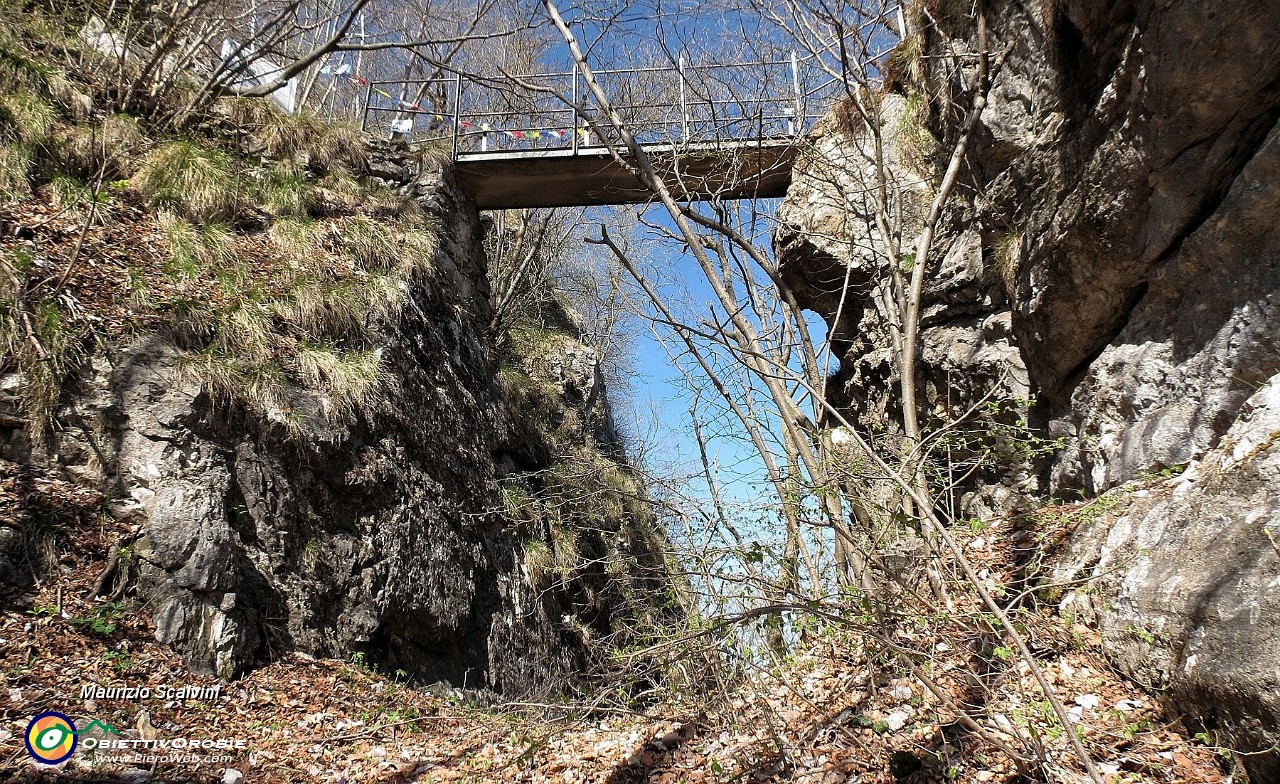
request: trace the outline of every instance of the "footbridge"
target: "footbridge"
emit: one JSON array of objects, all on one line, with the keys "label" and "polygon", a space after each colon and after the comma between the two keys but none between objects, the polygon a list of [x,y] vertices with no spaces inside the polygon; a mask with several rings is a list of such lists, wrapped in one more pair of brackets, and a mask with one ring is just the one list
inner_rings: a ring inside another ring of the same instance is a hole
[{"label": "footbridge", "polygon": [[[578,68],[569,71],[488,78],[460,75],[413,81],[373,81],[357,78],[366,91],[363,127],[417,144],[445,146],[454,162],[456,178],[482,209],[496,209],[642,203],[653,199],[652,193],[627,170],[628,155],[616,131],[592,97]],[[675,196],[690,200],[782,197],[790,181],[792,161],[815,121],[839,96],[842,85],[811,62],[793,55],[785,59],[746,63],[689,65],[682,58],[672,65],[594,72],[613,106]]]}]

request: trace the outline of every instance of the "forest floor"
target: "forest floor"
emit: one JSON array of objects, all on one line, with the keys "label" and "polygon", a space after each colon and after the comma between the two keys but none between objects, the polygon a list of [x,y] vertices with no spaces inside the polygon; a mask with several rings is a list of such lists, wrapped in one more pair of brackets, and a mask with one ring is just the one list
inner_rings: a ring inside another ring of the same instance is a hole
[{"label": "forest floor", "polygon": [[[121,524],[101,523],[63,532],[56,551],[58,569],[26,595],[6,597],[0,617],[0,654],[5,682],[0,701],[0,781],[162,782],[595,782],[601,784],[790,781],[817,784],[901,782],[1026,782],[990,741],[1041,749],[1049,764],[1034,775],[1049,781],[1086,781],[1056,720],[1017,660],[985,678],[982,710],[973,710],[989,739],[979,739],[921,680],[896,672],[878,652],[845,636],[814,635],[805,649],[755,673],[732,696],[648,708],[644,713],[569,705],[474,702],[475,693],[411,685],[357,661],[322,660],[291,653],[235,682],[222,684],[189,671],[166,647],[155,642],[148,608],[136,606],[127,598],[91,600],[111,544],[131,532]],[[1046,610],[1034,621],[1038,659],[1109,782],[1229,783],[1219,751],[1180,735],[1176,717],[1113,673],[1100,657],[1098,634]],[[107,762],[85,749],[89,737],[108,737],[98,728],[81,736],[81,748],[57,768],[36,765],[22,743],[32,717],[47,710],[65,713],[82,728],[95,719],[127,740],[188,738],[244,740],[243,750],[211,753],[227,758],[173,761]],[[12,524],[23,493],[40,493],[44,502],[70,514],[91,511],[96,500],[69,483],[0,464],[0,523]],[[974,704],[971,654],[933,643],[932,678],[956,704]],[[152,695],[98,699],[81,693],[84,686],[151,688]],[[214,699],[167,699],[163,687],[221,686]],[[988,532],[980,549],[990,571],[1007,555],[1001,534]]]}]

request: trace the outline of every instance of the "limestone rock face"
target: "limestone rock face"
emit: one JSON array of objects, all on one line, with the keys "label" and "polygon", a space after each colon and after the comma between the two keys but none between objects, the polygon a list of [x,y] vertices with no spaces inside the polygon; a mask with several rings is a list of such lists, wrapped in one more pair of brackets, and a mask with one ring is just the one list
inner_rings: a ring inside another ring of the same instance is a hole
[{"label": "limestone rock face", "polygon": [[1084,486],[1092,490],[1105,489],[1154,470],[1185,464],[1216,444],[1248,396],[1280,369],[1280,240],[1272,229],[1280,206],[1275,184],[1280,179],[1280,132],[1274,129],[1233,181],[1216,210],[1150,271],[1144,282],[1145,294],[1127,315],[1125,327],[1089,367],[1074,392],[1067,422],[1085,437],[1060,458],[1055,469],[1055,484],[1061,487]]},{"label": "limestone rock face", "polygon": [[[898,319],[889,284],[889,255],[875,218],[877,177],[873,139],[839,108],[817,125],[813,146],[798,163],[789,192],[781,207],[774,245],[782,277],[802,307],[818,313],[827,321],[834,349],[842,361],[831,388],[834,400],[864,432],[894,434],[899,418],[899,381],[892,358],[892,326]],[[922,311],[921,385],[930,405],[924,419],[936,422],[958,415],[984,396],[1008,402],[1004,419],[1024,418],[1031,393],[1026,371],[1013,340],[1011,319],[999,272],[985,259],[982,233],[965,221],[972,219],[971,209],[950,209],[943,224],[939,268],[927,280]],[[918,103],[889,93],[880,104],[887,188],[903,206],[893,214],[901,221],[900,266],[907,270],[914,261],[915,242],[933,198],[933,155],[936,142],[924,126]],[[962,513],[974,517],[1019,506],[1018,488],[1037,485],[1037,478],[1022,466],[996,474],[984,469],[960,484]],[[893,492],[888,487],[866,491],[886,500]]]},{"label": "limestone rock face", "polygon": [[[1189,467],[1166,491],[1143,491],[1117,518],[1100,517],[1081,526],[1051,577],[1055,583],[1092,577],[1091,589],[1073,592],[1063,601],[1063,609],[1095,624],[1103,631],[1103,644],[1113,661],[1140,683],[1165,690],[1178,704],[1198,706],[1194,721],[1207,727],[1226,730],[1240,748],[1265,749],[1276,741],[1280,722],[1280,553],[1280,413],[1280,377],[1273,378],[1244,403],[1241,412],[1219,445]],[[1249,768],[1258,781],[1280,779],[1280,759],[1273,754],[1255,757]]]},{"label": "limestone rock face", "polygon": [[[1274,696],[1280,655],[1274,644],[1275,564],[1261,525],[1275,525],[1280,483],[1273,481],[1270,446],[1242,460],[1232,449],[1245,438],[1268,439],[1269,397],[1280,366],[1280,254],[1273,230],[1280,212],[1280,7],[1273,3],[1220,4],[1196,0],[1063,1],[1043,4],[987,3],[992,49],[1005,54],[959,180],[961,184],[943,214],[926,298],[921,371],[930,411],[973,402],[983,394],[1036,398],[1025,414],[1042,436],[1063,446],[1045,463],[980,477],[966,511],[987,514],[1010,508],[1016,495],[1098,494],[1165,469],[1189,464],[1218,467],[1144,513],[1138,503],[1114,531],[1081,532],[1079,545],[1090,552],[1151,552],[1105,583],[1097,601],[1120,609],[1095,614],[1104,633],[1134,642],[1126,627],[1156,630],[1148,651],[1108,643],[1117,663],[1137,676],[1168,684],[1179,709],[1223,728],[1240,749],[1263,750],[1278,737]],[[842,176],[825,174],[866,135],[845,127],[839,140],[818,139],[819,161],[796,173],[776,241],[780,264],[804,304],[824,316],[842,342],[841,402],[870,428],[896,420],[896,393],[888,360],[887,319],[878,295],[887,270],[869,271],[859,243],[876,241],[865,200],[846,196],[867,167],[856,163]],[[954,19],[919,30],[927,58],[913,84],[898,84],[907,102],[928,101],[927,123],[945,155],[957,136],[959,116],[943,111],[947,99],[970,102],[956,69],[971,76],[976,37],[972,20]],[[1243,758],[1266,781],[1276,777],[1275,754]],[[938,157],[931,172],[915,167],[903,175],[938,182],[945,161]],[[839,280],[856,284],[837,318]],[[888,115],[881,124],[891,145],[902,141]],[[911,248],[913,206],[904,225],[904,247]],[[890,152],[890,168],[900,168],[904,155]],[[827,206],[841,200],[849,214]]]}]

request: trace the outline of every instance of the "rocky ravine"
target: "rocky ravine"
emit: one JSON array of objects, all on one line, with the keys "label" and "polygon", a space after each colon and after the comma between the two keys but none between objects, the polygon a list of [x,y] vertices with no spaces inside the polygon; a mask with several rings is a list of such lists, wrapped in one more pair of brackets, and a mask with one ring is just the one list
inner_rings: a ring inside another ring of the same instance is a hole
[{"label": "rocky ravine", "polygon": [[[228,679],[289,650],[346,659],[356,652],[385,668],[463,686],[521,694],[557,688],[584,665],[583,638],[566,620],[583,610],[604,633],[619,603],[587,575],[564,583],[593,595],[594,603],[571,600],[531,578],[524,565],[526,543],[549,535],[504,516],[498,479],[551,465],[544,445],[530,442],[498,377],[479,215],[445,169],[386,151],[370,162],[371,175],[413,197],[444,228],[426,273],[409,282],[401,318],[378,326],[387,381],[377,402],[349,425],[330,425],[318,414],[292,437],[259,416],[215,401],[176,367],[179,352],[160,334],[100,355],[57,413],[58,430],[47,451],[32,449],[19,416],[6,417],[0,432],[0,457],[38,464],[106,491],[108,515],[134,523],[139,537],[122,548],[137,562],[139,603],[154,612],[158,639],[171,645],[194,667]],[[596,352],[566,334],[558,344],[568,352],[555,377],[535,379],[555,400],[543,404],[586,422],[607,418]],[[297,412],[317,412],[324,399],[291,400]],[[644,557],[645,538],[632,538],[630,557]],[[5,576],[28,586],[32,577],[12,568]]]},{"label": "rocky ravine", "polygon": [[[1276,388],[1280,360],[1280,243],[1273,232],[1280,207],[1280,6],[1270,3],[1064,1],[1027,5],[999,0],[986,4],[994,48],[1012,47],[997,77],[935,258],[925,315],[924,377],[933,411],[957,411],[999,383],[998,397],[1037,400],[1027,413],[1045,437],[1065,439],[1049,464],[986,474],[966,489],[965,513],[981,516],[1079,491],[1092,496],[1161,470],[1191,465],[1174,495],[1157,503],[1133,505],[1113,526],[1093,525],[1078,531],[1058,575],[1105,575],[1097,587],[1068,596],[1066,605],[1097,620],[1114,663],[1140,681],[1161,688],[1200,725],[1223,731],[1222,742],[1259,754],[1241,757],[1257,781],[1280,780],[1280,648],[1276,647],[1280,606],[1280,480],[1276,466]],[[777,246],[784,272],[808,306],[833,320],[831,285],[851,266],[855,295],[832,330],[845,346],[840,378],[845,402],[865,426],[872,426],[896,405],[885,349],[886,317],[874,294],[884,275],[864,247],[875,240],[861,196],[868,174],[864,167],[840,165],[862,141],[832,118],[784,204]],[[918,118],[945,151],[957,129],[938,112],[957,60],[940,56],[894,86],[882,123],[893,146],[889,159],[916,211],[939,169],[910,160],[922,147],[907,111],[923,104]],[[925,52],[973,52],[977,42],[971,19],[945,18],[918,28]]]}]

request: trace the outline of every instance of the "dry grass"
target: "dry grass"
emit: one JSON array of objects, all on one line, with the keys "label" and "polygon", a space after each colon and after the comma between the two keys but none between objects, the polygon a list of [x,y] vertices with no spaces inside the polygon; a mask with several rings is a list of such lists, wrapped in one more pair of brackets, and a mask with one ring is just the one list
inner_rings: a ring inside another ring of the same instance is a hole
[{"label": "dry grass", "polygon": [[61,103],[75,103],[76,93],[63,72],[34,57],[13,34],[13,27],[0,28],[0,94],[10,95],[25,93],[32,94]]},{"label": "dry grass", "polygon": [[556,567],[556,561],[554,553],[545,543],[537,540],[530,540],[524,544],[523,561],[525,571],[531,584],[540,588],[545,588]]},{"label": "dry grass", "polygon": [[335,234],[339,248],[346,255],[354,259],[361,268],[370,271],[387,271],[397,266],[403,259],[402,249],[393,231],[387,224],[365,215],[353,215],[337,221]]},{"label": "dry grass", "polygon": [[300,420],[289,403],[285,375],[277,364],[211,348],[201,352],[190,352],[179,358],[178,369],[180,376],[199,383],[202,389],[213,398],[225,405],[239,403],[261,413],[267,421],[281,426],[290,434],[297,434]]},{"label": "dry grass", "polygon": [[[309,422],[347,420],[376,404],[387,384],[379,329],[398,320],[410,283],[436,252],[432,223],[415,202],[391,195],[373,196],[352,174],[367,168],[367,150],[361,131],[350,125],[281,114],[266,100],[219,101],[231,123],[201,125],[221,132],[240,125],[239,145],[225,145],[202,136],[154,142],[133,117],[109,113],[94,122],[67,122],[80,115],[70,108],[79,97],[61,71],[40,62],[64,44],[36,29],[40,19],[25,19],[21,27],[0,29],[0,198],[28,198],[39,182],[38,198],[59,208],[64,217],[113,194],[122,179],[154,209],[160,241],[151,233],[147,245],[159,252],[146,264],[131,265],[118,302],[144,315],[121,329],[162,327],[183,351],[182,371],[215,398],[298,433]],[[84,345],[78,323],[27,293],[26,302],[0,301],[0,345],[6,362],[27,373],[32,408],[52,412],[75,349]],[[29,345],[20,316],[38,316],[34,336],[59,357],[36,365],[16,358]],[[241,205],[249,202],[269,215],[267,233],[241,236],[233,226]],[[184,102],[179,88],[170,95],[132,96],[153,121],[165,121],[170,104]],[[137,211],[127,208],[104,211],[102,220],[132,219]]]},{"label": "dry grass", "polygon": [[85,179],[100,177],[107,181],[128,178],[137,171],[139,160],[146,141],[137,120],[126,115],[115,114],[107,116],[100,124],[81,124],[55,130],[47,145],[50,156],[63,171]]},{"label": "dry grass", "polygon": [[86,182],[63,174],[55,174],[50,180],[46,187],[52,198],[53,203],[62,209],[72,211],[82,217],[87,214],[88,208],[92,201],[100,195],[97,191],[92,190]]},{"label": "dry grass", "polygon": [[316,254],[323,247],[323,233],[320,225],[316,221],[304,218],[279,218],[273,222],[268,231],[269,238],[279,252],[290,260],[292,266],[301,269],[309,269],[313,266]]},{"label": "dry grass", "polygon": [[434,253],[435,239],[425,231],[382,222],[363,214],[321,221],[302,218],[276,218],[267,235],[286,263],[258,287],[247,269],[224,260],[218,244],[205,241],[211,225],[199,228],[180,218],[169,218],[170,243],[198,279],[217,278],[220,292],[216,303],[194,302],[182,319],[201,328],[187,334],[205,348],[194,350],[183,371],[197,380],[218,400],[236,401],[297,435],[318,417],[330,422],[348,422],[373,408],[387,383],[376,325],[394,321],[407,294],[407,278],[423,266],[418,258],[406,258],[406,248],[418,245]]},{"label": "dry grass", "polygon": [[309,151],[310,165],[319,167],[326,170],[342,166],[356,172],[362,171],[366,168],[368,155],[363,134],[358,127],[347,123],[315,120],[323,124],[324,129]]},{"label": "dry grass", "polygon": [[578,544],[578,533],[570,526],[561,526],[553,524],[551,528],[555,569],[564,581],[570,580],[583,564],[583,557]]},{"label": "dry grass", "polygon": [[900,41],[887,56],[883,70],[883,84],[886,89],[919,87],[924,81],[924,66],[922,57],[924,45],[923,36],[918,27],[909,35]]},{"label": "dry grass", "polygon": [[344,122],[333,122],[308,114],[292,116],[282,113],[267,101],[239,98],[225,101],[220,104],[236,126],[246,130],[251,140],[251,147],[266,159],[300,165],[320,174],[336,169],[363,171],[367,164],[367,152],[362,133],[358,127]]},{"label": "dry grass", "polygon": [[182,140],[164,143],[146,157],[132,182],[152,205],[172,211],[195,222],[202,223],[228,219],[233,215],[237,200],[237,181],[230,156],[223,151],[202,146],[194,142]]},{"label": "dry grass", "polygon": [[[34,443],[43,445],[60,400],[66,379],[86,358],[87,330],[55,301],[24,303],[9,291],[0,294],[0,366],[13,366],[22,378],[20,394],[23,409],[28,419],[27,433]],[[11,257],[0,262],[12,268],[22,268],[22,259]]]},{"label": "dry grass", "polygon": [[334,216],[353,213],[367,200],[367,191],[353,176],[340,170],[330,172],[315,182],[315,203],[314,212],[319,215]]},{"label": "dry grass", "polygon": [[181,217],[162,211],[159,215],[159,221],[169,245],[169,259],[165,270],[172,278],[191,281],[203,277],[232,258],[232,246],[230,234],[224,225],[218,224],[195,225]]},{"label": "dry grass", "polygon": [[57,119],[57,112],[51,104],[29,92],[17,92],[0,97],[0,135],[29,146],[41,143],[48,135]]},{"label": "dry grass", "polygon": [[939,144],[929,129],[929,104],[923,93],[913,92],[906,97],[904,110],[894,131],[893,138],[897,151],[902,161],[920,176],[930,179],[936,174],[934,160],[938,153]]},{"label": "dry grass", "polygon": [[374,275],[361,278],[336,279],[303,277],[296,281],[286,295],[272,303],[278,317],[310,336],[338,339],[345,337],[363,337],[374,323],[388,320],[400,306],[405,295],[398,280],[388,275]]},{"label": "dry grass", "polygon": [[1007,296],[1012,300],[1017,290],[1017,279],[1021,257],[1021,233],[1015,230],[1008,233],[995,245],[993,256],[996,270],[1004,287]]},{"label": "dry grass", "polygon": [[313,214],[320,202],[318,194],[311,178],[299,169],[285,166],[278,166],[267,169],[257,187],[257,201],[260,206],[277,218],[305,218]]},{"label": "dry grass", "polygon": [[424,169],[437,169],[452,160],[452,148],[450,140],[446,138],[428,140],[420,145],[417,150]]},{"label": "dry grass", "polygon": [[329,346],[308,346],[299,349],[296,360],[300,378],[308,387],[321,390],[324,394],[323,413],[330,421],[348,421],[358,412],[366,412],[376,400],[379,392],[386,380],[381,349],[363,351],[343,350]]}]

